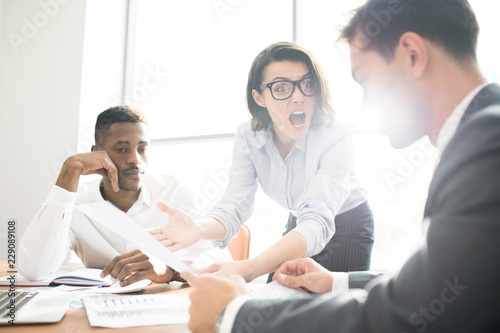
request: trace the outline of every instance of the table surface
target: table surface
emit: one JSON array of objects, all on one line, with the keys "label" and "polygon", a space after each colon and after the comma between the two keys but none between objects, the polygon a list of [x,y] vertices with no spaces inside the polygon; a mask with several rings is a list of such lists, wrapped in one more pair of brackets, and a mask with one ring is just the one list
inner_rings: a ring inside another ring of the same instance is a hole
[{"label": "table surface", "polygon": [[[2,333],[13,332],[32,332],[37,331],[37,333],[50,332],[66,332],[70,333],[93,332],[99,332],[110,331],[131,333],[140,332],[161,332],[165,333],[178,332],[190,332],[186,324],[148,326],[124,328],[115,329],[109,328],[91,327],[87,317],[85,307],[68,310],[63,318],[60,322],[53,324],[27,325],[6,326],[2,325],[0,329]],[[177,293],[186,298],[191,290],[188,285],[179,283],[165,284],[159,284],[153,283],[140,292],[129,293],[126,295],[155,294],[160,294]],[[7,276],[7,262],[4,260],[0,262],[0,276]],[[8,289],[8,287],[0,286],[0,290]]]}]

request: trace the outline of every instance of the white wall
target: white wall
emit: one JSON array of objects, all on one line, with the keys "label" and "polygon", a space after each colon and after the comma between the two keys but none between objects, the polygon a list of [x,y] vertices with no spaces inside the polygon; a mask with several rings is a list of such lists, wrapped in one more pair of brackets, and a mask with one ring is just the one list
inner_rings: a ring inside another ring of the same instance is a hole
[{"label": "white wall", "polygon": [[[3,12],[4,0],[0,0],[0,36],[2,36],[2,30]],[[1,60],[2,46],[0,42],[0,62]]]},{"label": "white wall", "polygon": [[[0,141],[2,145],[3,158],[0,167],[1,186],[0,195],[0,234],[5,235],[7,219],[15,218],[17,222],[17,231],[20,236],[36,212],[56,178],[51,168],[52,162],[61,160],[64,156],[63,146],[76,146],[78,126],[78,116],[82,61],[83,33],[85,14],[85,1],[69,1],[66,5],[55,1],[51,11],[52,17],[44,12],[39,3],[48,1],[26,0],[5,0],[2,14],[0,78]],[[7,37],[13,33],[24,39],[22,44],[12,44]],[[0,251],[2,258],[6,247],[3,239]]]},{"label": "white wall", "polygon": [[[92,144],[78,137],[87,134],[83,129],[95,121],[96,115],[119,100],[122,78],[120,73],[123,67],[124,19],[125,1],[118,0],[108,1],[104,4],[98,0],[0,0],[0,84],[0,137],[2,156],[0,168],[0,259],[6,259],[6,241],[7,221],[13,218],[17,220],[17,245],[27,226],[39,208],[56,179],[60,167],[67,156],[87,149]],[[8,39],[16,34],[23,42],[17,43]]]}]

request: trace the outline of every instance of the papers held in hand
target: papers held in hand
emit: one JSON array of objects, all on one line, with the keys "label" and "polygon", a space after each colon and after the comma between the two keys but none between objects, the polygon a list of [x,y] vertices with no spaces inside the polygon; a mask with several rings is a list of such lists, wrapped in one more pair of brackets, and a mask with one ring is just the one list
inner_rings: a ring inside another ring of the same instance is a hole
[{"label": "papers held in hand", "polygon": [[[194,270],[174,255],[169,249],[164,246],[125,213],[121,211],[107,201],[92,203],[74,207],[82,212],[91,219],[128,242],[132,244],[137,248],[147,252],[163,261],[168,266],[179,272],[185,271],[194,273]],[[166,222],[168,215],[165,215]]]}]

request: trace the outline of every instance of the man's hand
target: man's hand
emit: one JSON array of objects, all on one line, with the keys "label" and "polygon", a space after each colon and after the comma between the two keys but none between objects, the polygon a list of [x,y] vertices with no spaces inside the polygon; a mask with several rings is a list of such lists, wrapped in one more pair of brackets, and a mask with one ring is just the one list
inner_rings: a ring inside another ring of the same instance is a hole
[{"label": "man's hand", "polygon": [[248,293],[245,286],[245,282],[241,276],[237,275],[226,277],[210,274],[196,275],[184,272],[180,275],[195,289],[190,293],[191,305],[189,309],[190,317],[188,328],[193,332],[200,332],[207,333],[216,332],[216,320],[220,312],[236,297]]},{"label": "man's hand", "polygon": [[174,252],[191,245],[197,242],[201,237],[201,229],[192,219],[189,215],[180,210],[168,206],[161,201],[156,201],[156,207],[169,216],[169,219],[167,223],[161,227],[149,230],[150,234],[160,241],[165,247],[169,247],[172,252]]},{"label": "man's hand", "polygon": [[93,152],[74,155],[68,158],[64,163],[56,183],[56,185],[71,192],[76,192],[80,175],[85,175],[96,174],[101,175],[109,179],[115,192],[119,191],[118,178],[118,173],[116,167],[105,151],[93,151]]},{"label": "man's hand", "polygon": [[278,268],[274,274],[273,280],[277,279],[279,283],[287,287],[294,288],[302,287],[303,288],[310,292],[320,294],[331,292],[332,288],[333,278],[332,273],[310,258],[302,258],[298,259],[287,261]]},{"label": "man's hand", "polygon": [[144,279],[148,279],[154,282],[160,283],[169,282],[173,277],[174,271],[159,260],[151,258],[140,250],[139,249],[117,256],[105,267],[101,273],[101,277],[110,276],[122,282],[119,285],[123,287]]}]

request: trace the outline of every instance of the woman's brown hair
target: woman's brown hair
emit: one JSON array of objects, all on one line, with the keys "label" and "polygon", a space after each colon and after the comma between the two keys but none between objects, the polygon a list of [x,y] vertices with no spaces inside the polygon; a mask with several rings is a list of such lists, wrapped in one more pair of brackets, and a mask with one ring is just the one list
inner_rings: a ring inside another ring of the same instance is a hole
[{"label": "woman's brown hair", "polygon": [[329,124],[333,119],[334,112],[329,91],[324,73],[319,64],[313,55],[303,48],[295,44],[287,42],[278,42],[267,47],[256,56],[251,67],[248,78],[246,97],[249,111],[252,117],[251,122],[251,127],[253,131],[266,129],[269,125],[272,122],[267,109],[260,106],[256,103],[252,95],[254,89],[261,94],[260,85],[262,84],[263,74],[268,65],[277,61],[299,61],[306,64],[312,77],[317,81],[317,90],[314,95],[316,107],[311,122],[311,127],[321,124]]}]

